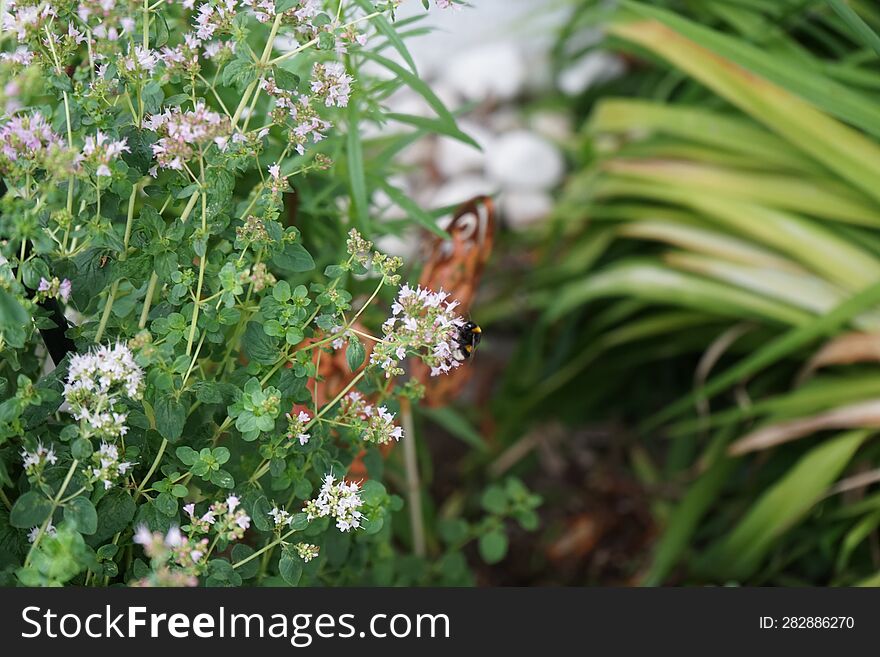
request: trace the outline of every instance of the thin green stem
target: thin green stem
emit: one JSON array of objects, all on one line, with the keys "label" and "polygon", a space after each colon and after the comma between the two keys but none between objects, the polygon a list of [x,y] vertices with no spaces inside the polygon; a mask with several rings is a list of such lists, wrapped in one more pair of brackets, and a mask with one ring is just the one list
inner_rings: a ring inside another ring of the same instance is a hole
[{"label": "thin green stem", "polygon": [[135,499],[144,490],[147,484],[158,467],[161,460],[168,445],[167,439],[163,439],[157,454],[152,463],[151,466],[146,475],[138,487],[135,494]]},{"label": "thin green stem", "polygon": [[74,459],[60,488],[55,497],[52,501],[51,508],[45,520],[42,524],[26,557],[24,564],[25,568],[29,566],[32,556],[46,532],[51,521],[55,511],[58,507],[63,496],[77,468],[79,461]]},{"label": "thin green stem", "polygon": [[252,560],[272,548],[280,544],[290,536],[299,530],[293,529],[276,539],[259,550],[254,552],[243,559],[233,564],[232,565],[233,569],[237,568]]}]

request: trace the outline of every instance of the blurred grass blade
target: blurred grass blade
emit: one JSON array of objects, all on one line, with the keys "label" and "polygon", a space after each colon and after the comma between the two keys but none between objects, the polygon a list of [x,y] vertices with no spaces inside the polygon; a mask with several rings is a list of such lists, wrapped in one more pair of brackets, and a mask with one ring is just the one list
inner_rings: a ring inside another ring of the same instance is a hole
[{"label": "blurred grass blade", "polygon": [[352,205],[352,214],[355,225],[361,232],[368,236],[370,235],[369,224],[369,203],[364,170],[364,159],[363,148],[360,133],[360,110],[356,97],[351,97],[347,111],[348,117],[347,148],[346,152]]},{"label": "blurred grass blade", "polygon": [[757,295],[709,280],[680,272],[649,262],[631,262],[603,270],[585,279],[568,284],[547,299],[550,304],[546,312],[546,321],[554,321],[579,306],[593,299],[618,296],[632,297],[657,303],[695,309],[731,318],[754,317],[784,324],[801,325],[810,321],[810,316],[803,312]]},{"label": "blurred grass blade", "polygon": [[676,161],[617,159],[604,164],[605,169],[619,175],[665,184],[686,185],[690,189],[723,195],[812,216],[876,228],[880,228],[880,208],[853,192],[852,188],[832,182],[810,178],[731,170],[719,167]]},{"label": "blurred grass blade", "polygon": [[677,105],[673,106],[641,99],[601,99],[593,111],[587,127],[589,134],[611,133],[654,132],[706,145],[715,149],[745,155],[762,164],[795,171],[822,171],[785,140],[743,118],[701,108]]},{"label": "blurred grass blade", "polygon": [[[796,147],[823,164],[876,200],[880,200],[880,147],[849,127],[816,109],[808,103],[778,86],[736,65],[657,20],[645,21],[614,24],[608,28],[612,34],[635,43],[660,55],[783,137]],[[875,103],[869,103],[870,117],[860,117],[859,126],[880,136],[880,110]],[[838,92],[829,85],[823,87],[823,93],[833,97]],[[676,27],[694,24],[676,19]],[[703,32],[715,35],[712,31],[698,28]]]},{"label": "blurred grass blade", "polygon": [[425,406],[419,406],[418,412],[428,418],[466,444],[484,453],[490,451],[483,437],[463,415],[451,407],[433,408]]},{"label": "blurred grass blade", "polygon": [[781,335],[756,352],[719,375],[711,379],[699,390],[693,392],[666,407],[643,423],[642,429],[647,431],[677,416],[691,408],[697,399],[708,399],[745,378],[749,377],[784,358],[795,351],[839,329],[859,314],[876,306],[880,301],[880,283],[875,283],[842,303],[829,313],[813,320],[804,325],[796,327]]},{"label": "blurred grass blade", "polygon": [[416,75],[389,59],[374,52],[364,51],[363,56],[376,62],[384,67],[394,74],[415,92],[421,96],[437,115],[439,121],[438,126],[442,126],[444,134],[457,134],[459,139],[479,148],[478,144],[472,139],[457,129],[455,118],[429,86]]},{"label": "blurred grass blade", "polygon": [[763,450],[822,431],[861,428],[880,428],[880,398],[866,401],[838,408],[812,416],[769,425],[756,430],[735,441],[729,448],[729,455],[738,456],[754,451]]},{"label": "blurred grass blade", "polygon": [[[418,74],[415,62],[410,53],[403,40],[395,28],[383,15],[380,14],[372,18],[372,23],[380,34],[387,38],[389,42],[401,56],[414,74]],[[368,14],[374,11],[374,4],[368,0],[355,0],[356,3]]]},{"label": "blurred grass blade", "polygon": [[[719,32],[666,10],[627,0],[625,6],[657,27],[666,28],[654,34],[653,43],[635,42],[666,57],[681,47],[677,43],[686,39],[695,50],[689,55],[673,61],[682,70],[699,78],[711,88],[725,96],[718,88],[729,88],[728,81],[718,80],[718,87],[714,86],[711,73],[707,76],[695,75],[695,71],[713,69],[745,79],[751,89],[762,93],[769,88],[784,90],[787,96],[794,94],[823,110],[875,136],[880,138],[880,107],[870,96],[859,93],[817,72],[821,70],[820,61],[804,51],[803,56],[795,59],[777,51],[769,52],[745,41]],[[617,31],[620,24],[610,27],[612,33],[628,38]],[[664,39],[670,39],[668,44],[663,43]]]},{"label": "blurred grass blade", "polygon": [[867,430],[857,430],[838,435],[813,448],[761,496],[731,533],[712,545],[695,570],[708,574],[716,581],[744,580],[754,573],[775,541],[803,518],[849,463],[858,449],[872,433]]},{"label": "blurred grass blade", "polygon": [[873,49],[880,56],[880,38],[844,0],[826,0],[833,9],[849,27],[857,38],[866,46]]},{"label": "blurred grass blade", "polygon": [[688,489],[684,497],[674,509],[655,549],[650,568],[641,584],[648,586],[657,586],[662,584],[669,573],[681,558],[701,520],[716,501],[733,471],[737,461],[724,455],[726,443],[732,435],[732,431],[728,429],[720,432],[711,445],[706,459],[708,467]]},{"label": "blurred grass blade", "polygon": [[434,218],[426,212],[414,201],[405,194],[384,179],[380,179],[378,184],[385,192],[391,200],[407,213],[407,215],[428,230],[442,238],[450,238],[449,234],[438,226]]}]

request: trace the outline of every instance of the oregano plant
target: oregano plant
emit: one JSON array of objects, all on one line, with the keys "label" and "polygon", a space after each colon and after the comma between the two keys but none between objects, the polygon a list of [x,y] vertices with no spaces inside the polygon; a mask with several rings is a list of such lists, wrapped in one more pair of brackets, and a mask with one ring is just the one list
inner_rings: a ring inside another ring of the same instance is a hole
[{"label": "oregano plant", "polygon": [[[424,361],[433,376],[443,376],[463,364],[459,334],[465,323],[451,294],[406,283],[401,260],[378,251],[370,239],[394,228],[373,220],[368,199],[414,133],[381,138],[365,149],[363,124],[384,122],[382,100],[402,84],[413,86],[436,112],[436,118],[394,116],[404,124],[465,140],[446,109],[410,68],[380,53],[390,48],[412,61],[393,25],[397,2],[330,0],[156,0],[7,1],[3,24],[0,167],[5,189],[0,206],[0,561],[2,582],[30,585],[192,585],[394,583],[397,544],[390,518],[404,503],[383,484],[381,448],[401,440],[400,400],[418,401],[423,386],[406,376],[407,359]],[[492,504],[493,519],[455,533],[450,552],[473,538],[491,561],[503,556],[500,518],[509,511],[529,516],[537,500],[522,492],[515,507]],[[421,581],[468,581],[454,558],[444,572],[424,568]],[[342,384],[323,375],[338,352],[345,364]],[[371,465],[369,479],[346,477],[357,457]],[[369,60],[395,74],[371,78],[360,66]]]}]

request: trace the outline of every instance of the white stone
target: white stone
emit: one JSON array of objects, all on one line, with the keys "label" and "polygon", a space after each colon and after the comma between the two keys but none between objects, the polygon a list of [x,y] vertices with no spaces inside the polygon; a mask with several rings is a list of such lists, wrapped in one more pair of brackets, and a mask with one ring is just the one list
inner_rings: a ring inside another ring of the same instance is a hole
[{"label": "white stone", "polygon": [[547,217],[553,208],[553,199],[549,194],[539,191],[507,191],[502,194],[500,199],[502,212],[505,224],[515,231],[521,230]]},{"label": "white stone", "polygon": [[383,235],[376,240],[376,248],[381,252],[394,256],[398,256],[402,258],[406,261],[412,261],[418,256],[419,244],[419,240],[418,231],[407,231],[402,236],[398,236],[390,234]]},{"label": "white stone", "polygon": [[450,178],[469,171],[482,171],[485,165],[485,154],[495,140],[493,134],[473,121],[463,119],[457,122],[460,130],[475,140],[481,149],[455,139],[440,135],[437,140],[436,165],[441,174]]},{"label": "white stone", "polygon": [[522,90],[527,75],[521,53],[514,42],[499,42],[468,49],[453,57],[444,71],[443,81],[451,87],[465,99],[472,102],[482,102],[486,100],[496,100],[505,101],[515,98]]},{"label": "white stone", "polygon": [[556,147],[545,139],[531,132],[525,131],[514,131],[501,136],[487,152],[487,170],[491,179],[497,182],[504,188],[534,190],[547,190],[559,185],[564,174],[564,162],[562,156]]}]

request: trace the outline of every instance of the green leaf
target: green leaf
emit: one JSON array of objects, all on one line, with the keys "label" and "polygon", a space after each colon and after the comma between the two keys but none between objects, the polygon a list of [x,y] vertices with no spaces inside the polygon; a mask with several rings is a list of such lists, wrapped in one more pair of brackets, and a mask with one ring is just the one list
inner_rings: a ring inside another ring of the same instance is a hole
[{"label": "green leaf", "polygon": [[346,351],[346,361],[351,372],[355,372],[363,364],[365,357],[365,348],[359,339],[352,335],[348,340],[348,345]]},{"label": "green leaf", "polygon": [[243,341],[245,354],[252,360],[258,363],[270,365],[275,363],[278,358],[280,353],[280,349],[278,340],[270,336],[266,335],[262,325],[258,322],[254,321],[250,321],[247,325]]},{"label": "green leaf", "polygon": [[171,517],[177,516],[178,512],[178,501],[172,494],[163,492],[156,496],[153,502],[157,510],[164,515]]},{"label": "green leaf", "polygon": [[450,238],[448,232],[440,228],[433,217],[422,209],[418,204],[398,189],[389,183],[387,179],[381,178],[379,182],[380,187],[384,190],[391,200],[407,213],[409,217],[431,232],[443,238]]},{"label": "green leaf", "polygon": [[712,578],[720,581],[746,579],[760,567],[766,555],[780,537],[792,527],[801,521],[850,462],[858,449],[872,433],[868,430],[857,430],[844,433],[823,442],[808,452],[782,477],[765,492],[734,529],[709,548],[696,568],[699,572],[712,573]]},{"label": "green leaf", "polygon": [[385,487],[378,481],[371,479],[364,482],[360,492],[360,496],[366,506],[377,506],[381,504],[387,495]]},{"label": "green leaf", "polygon": [[481,499],[481,505],[488,512],[500,515],[505,513],[508,508],[508,501],[507,496],[502,487],[495,485],[490,485],[484,492]]},{"label": "green leaf", "polygon": [[276,255],[272,258],[272,264],[276,267],[283,273],[301,273],[310,271],[315,268],[315,263],[310,253],[300,243],[294,242],[285,244],[284,250]]},{"label": "green leaf", "polygon": [[205,381],[198,381],[193,387],[197,400],[204,404],[219,404],[223,402],[223,397],[219,387],[216,382],[204,380]]},{"label": "green leaf", "polygon": [[13,527],[22,528],[29,528],[41,525],[45,520],[52,510],[52,504],[50,500],[40,493],[33,491],[28,491],[20,496],[14,503],[10,512],[9,521]]},{"label": "green leaf", "polygon": [[66,503],[64,509],[64,516],[65,520],[72,521],[75,525],[78,532],[87,535],[92,535],[98,530],[98,516],[95,507],[87,497],[80,496]]},{"label": "green leaf", "polygon": [[348,166],[349,182],[351,192],[352,210],[354,223],[360,232],[368,234],[369,218],[369,203],[365,177],[363,149],[360,134],[360,111],[358,102],[356,97],[351,97],[348,107],[348,124],[346,158]]},{"label": "green leaf", "polygon": [[282,552],[279,562],[279,572],[286,583],[291,586],[297,586],[302,575],[303,563],[299,555],[294,552],[292,546],[285,546]]},{"label": "green leaf", "polygon": [[156,422],[156,428],[160,435],[171,443],[176,442],[181,436],[186,421],[187,407],[178,399],[171,395],[164,395],[156,399],[154,405],[154,410]]},{"label": "green leaf", "polygon": [[393,61],[375,52],[365,51],[363,56],[376,62],[385,67],[414,91],[420,95],[436,113],[445,134],[456,133],[465,138],[461,139],[479,148],[476,142],[459,131],[456,125],[455,118],[429,86],[415,74]]},{"label": "green leaf", "polygon": [[251,514],[254,525],[259,531],[271,531],[274,526],[274,522],[270,519],[269,512],[273,509],[265,495],[260,495],[254,502],[251,510]]},{"label": "green leaf", "polygon": [[303,513],[297,513],[292,515],[292,519],[290,524],[290,528],[299,531],[301,531],[308,527],[309,523],[307,514]]},{"label": "green leaf", "polygon": [[177,457],[184,465],[191,466],[195,464],[199,459],[199,453],[191,447],[183,445],[185,446],[178,447],[175,451]]},{"label": "green leaf", "polygon": [[214,559],[208,563],[208,576],[205,582],[206,586],[213,586],[236,587],[241,585],[242,581],[241,575],[233,568],[231,563],[224,559]]},{"label": "green leaf", "polygon": [[291,297],[291,291],[290,286],[287,281],[281,280],[274,285],[272,292],[273,297],[280,303],[286,303]]},{"label": "green leaf", "polygon": [[[416,64],[406,46],[403,40],[392,25],[383,15],[379,14],[372,18],[372,23],[380,34],[386,37],[388,41],[397,51],[413,73],[417,74]],[[369,0],[354,0],[368,15],[374,11],[374,4]]]},{"label": "green leaf", "polygon": [[222,469],[211,473],[210,480],[211,482],[219,487],[229,489],[233,488],[235,486],[235,482],[233,476],[225,470]]},{"label": "green leaf", "polygon": [[[237,568],[234,569],[242,579],[245,580],[255,577],[259,571],[260,562],[259,558],[254,558]],[[255,552],[253,548],[242,543],[238,543],[233,548],[231,553],[233,564],[242,561],[247,558]]]},{"label": "green leaf", "polygon": [[487,452],[489,449],[483,437],[465,416],[452,407],[433,408],[419,407],[419,413],[427,417],[454,436],[466,444],[482,452]]},{"label": "green leaf", "polygon": [[80,461],[85,461],[93,454],[93,446],[90,440],[83,438],[79,438],[73,442],[71,446],[71,456]]},{"label": "green leaf", "polygon": [[505,557],[508,547],[508,540],[506,534],[501,530],[493,530],[479,537],[478,547],[479,552],[483,560],[488,564],[494,564],[499,562]]},{"label": "green leaf", "polygon": [[135,515],[136,507],[134,500],[126,491],[119,489],[112,489],[97,503],[98,527],[96,533],[90,540],[101,542],[111,537],[116,533],[128,527]]},{"label": "green leaf", "polygon": [[23,347],[26,335],[25,328],[31,326],[31,319],[29,315],[14,297],[4,289],[0,287],[0,334],[9,346],[19,349]]}]

